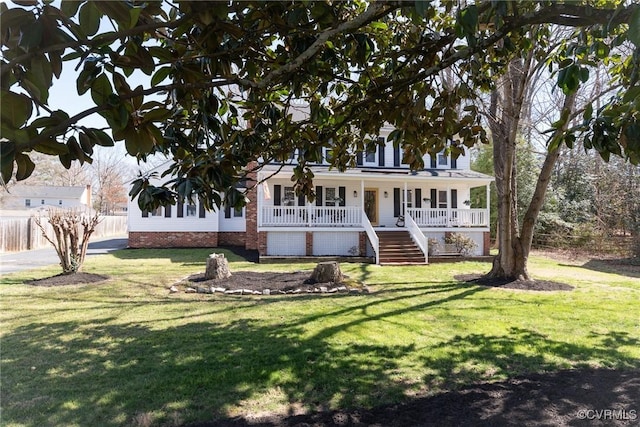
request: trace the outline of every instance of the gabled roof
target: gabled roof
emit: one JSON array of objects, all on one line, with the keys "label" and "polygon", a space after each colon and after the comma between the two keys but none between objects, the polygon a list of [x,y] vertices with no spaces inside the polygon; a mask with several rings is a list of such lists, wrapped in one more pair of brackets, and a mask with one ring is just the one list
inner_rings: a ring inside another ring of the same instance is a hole
[{"label": "gabled roof", "polygon": [[87,187],[83,186],[38,186],[16,185],[10,189],[10,194],[15,197],[32,198],[47,198],[70,199],[80,199]]}]

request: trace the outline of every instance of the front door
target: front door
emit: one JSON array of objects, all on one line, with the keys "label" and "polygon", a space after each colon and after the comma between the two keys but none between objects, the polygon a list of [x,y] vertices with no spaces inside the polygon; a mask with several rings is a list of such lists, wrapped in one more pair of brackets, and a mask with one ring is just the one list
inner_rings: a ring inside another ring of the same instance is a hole
[{"label": "front door", "polygon": [[367,216],[372,225],[375,226],[379,225],[378,198],[378,188],[365,188],[364,193],[364,209]]}]

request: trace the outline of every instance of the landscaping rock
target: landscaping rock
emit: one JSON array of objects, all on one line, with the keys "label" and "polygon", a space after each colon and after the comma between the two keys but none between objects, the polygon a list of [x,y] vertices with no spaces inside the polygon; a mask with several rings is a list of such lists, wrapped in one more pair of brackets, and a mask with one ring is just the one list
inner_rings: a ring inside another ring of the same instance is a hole
[{"label": "landscaping rock", "polygon": [[229,267],[228,262],[224,255],[225,254],[220,254],[212,253],[207,260],[207,264],[205,274],[205,279],[209,280],[212,279],[225,279],[231,277],[231,273]]}]

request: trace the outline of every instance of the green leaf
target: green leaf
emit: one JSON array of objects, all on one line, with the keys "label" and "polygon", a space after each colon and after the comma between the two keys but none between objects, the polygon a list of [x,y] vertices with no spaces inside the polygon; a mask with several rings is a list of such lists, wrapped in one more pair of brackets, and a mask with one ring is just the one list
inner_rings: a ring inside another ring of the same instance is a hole
[{"label": "green leaf", "polygon": [[12,176],[14,167],[15,151],[15,143],[11,142],[0,142],[0,172],[3,183],[8,183]]},{"label": "green leaf", "polygon": [[19,181],[24,180],[30,176],[35,168],[35,165],[28,155],[21,153],[17,153],[15,157],[16,165],[17,163],[16,180]]},{"label": "green leaf", "polygon": [[129,24],[129,28],[132,28],[136,26],[138,22],[140,14],[141,14],[142,10],[142,8],[138,7],[134,7],[129,10],[129,17],[130,15]]},{"label": "green leaf", "polygon": [[75,159],[79,160],[82,165],[85,159],[85,154],[74,135],[68,139],[67,144],[68,148],[71,159]]},{"label": "green leaf", "polygon": [[37,21],[24,26],[21,29],[18,45],[27,52],[39,47],[42,42],[43,27],[41,21]]},{"label": "green leaf", "polygon": [[623,102],[627,103],[632,101],[633,100],[634,100],[640,96],[640,86],[635,86],[633,87],[628,89],[624,95],[623,98]]},{"label": "green leaf", "polygon": [[67,146],[63,143],[59,143],[52,139],[48,139],[38,144],[34,148],[34,150],[40,152],[44,154],[55,155],[60,155],[67,154],[69,151]]},{"label": "green leaf", "polygon": [[91,96],[96,105],[103,105],[107,103],[109,95],[111,95],[113,92],[111,85],[107,76],[104,73],[99,75],[91,85]]},{"label": "green leaf", "polygon": [[90,133],[95,137],[96,143],[98,145],[107,147],[114,146],[114,143],[112,139],[108,134],[101,130],[96,129],[92,129]]},{"label": "green leaf", "polygon": [[68,18],[72,17],[76,14],[81,3],[81,1],[77,0],[62,0],[61,4],[60,9]]},{"label": "green leaf", "polygon": [[93,147],[94,143],[92,141],[86,133],[81,132],[80,134],[79,132],[79,139],[80,145],[82,149],[85,153],[89,155],[93,154]]},{"label": "green leaf", "polygon": [[427,17],[427,12],[429,9],[431,2],[430,0],[416,0],[415,3],[416,12],[423,18]]},{"label": "green leaf", "polygon": [[636,8],[636,9],[632,15],[629,23],[628,36],[629,40],[637,46],[635,47],[640,47],[640,8]]},{"label": "green leaf", "polygon": [[1,90],[0,93],[0,116],[3,122],[8,124],[15,129],[20,128],[28,119],[32,113],[32,102],[27,96],[9,91]]},{"label": "green leaf", "polygon": [[169,67],[160,67],[162,68],[157,69],[155,73],[153,75],[151,79],[151,86],[155,86],[157,85],[166,79],[170,74],[173,68]]},{"label": "green leaf", "polygon": [[98,32],[100,24],[101,14],[100,12],[93,3],[94,2],[89,1],[80,8],[79,19],[80,26],[83,32],[88,36],[94,35]]}]

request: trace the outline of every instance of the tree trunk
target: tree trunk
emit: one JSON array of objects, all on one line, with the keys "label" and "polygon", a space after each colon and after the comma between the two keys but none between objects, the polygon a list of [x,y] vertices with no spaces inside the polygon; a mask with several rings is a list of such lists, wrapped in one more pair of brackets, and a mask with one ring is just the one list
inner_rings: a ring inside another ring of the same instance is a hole
[{"label": "tree trunk", "polygon": [[343,276],[339,267],[339,263],[335,261],[325,262],[318,263],[313,272],[310,279],[316,283],[341,283],[343,280]]},{"label": "tree trunk", "polygon": [[[522,229],[518,224],[517,210],[516,161],[516,139],[525,92],[527,67],[523,67],[521,61],[517,60],[509,64],[510,70],[502,78],[501,91],[495,90],[491,98],[491,110],[493,118],[489,120],[493,138],[494,164],[498,202],[498,237],[499,251],[493,262],[493,267],[487,276],[523,280],[530,280],[527,265],[532,243],[535,224],[543,204],[554,166],[559,156],[559,146],[551,144],[537,181],[534,194],[523,219]],[[552,141],[567,130],[572,110],[575,104],[575,95],[566,95],[561,113],[562,124],[556,128]],[[501,115],[498,119],[498,106],[501,106]]]},{"label": "tree trunk", "polygon": [[227,259],[225,258],[224,254],[218,254],[214,253],[209,255],[207,262],[205,274],[205,279],[209,280],[212,279],[225,279],[231,277],[231,274]]}]

